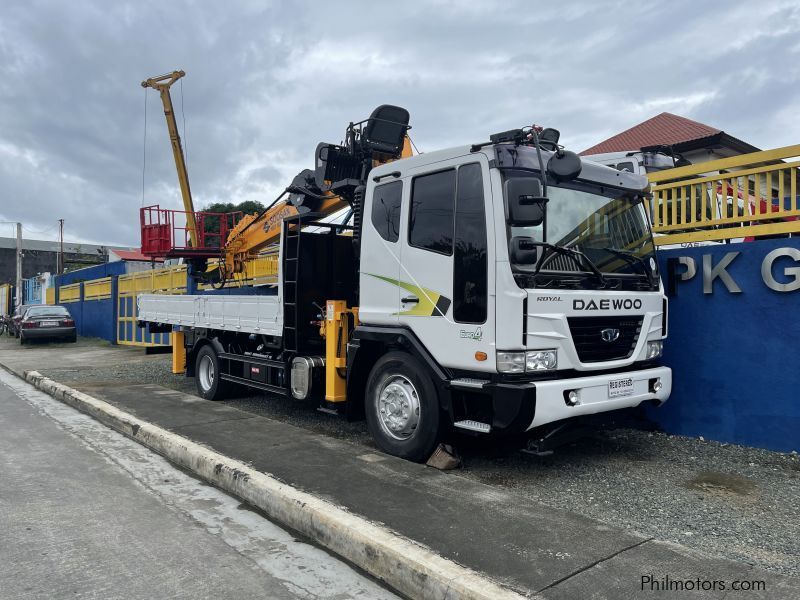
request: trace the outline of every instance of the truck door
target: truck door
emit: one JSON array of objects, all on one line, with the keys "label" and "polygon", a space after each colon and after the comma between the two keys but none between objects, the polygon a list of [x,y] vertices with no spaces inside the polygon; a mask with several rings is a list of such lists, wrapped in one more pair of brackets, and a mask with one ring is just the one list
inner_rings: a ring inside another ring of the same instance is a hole
[{"label": "truck door", "polygon": [[401,292],[397,309],[400,325],[409,328],[442,366],[469,370],[488,371],[494,369],[494,262],[487,251],[495,243],[490,210],[492,203],[488,164],[482,154],[437,163],[435,172],[429,165],[406,174],[400,239],[402,244],[400,270],[397,285]]},{"label": "truck door", "polygon": [[360,295],[359,318],[363,323],[378,325],[396,325],[398,320],[397,307],[402,293],[396,283],[400,274],[401,251],[400,237],[401,219],[401,205],[405,184],[400,179],[376,185],[371,181],[368,187],[367,200],[363,222],[360,264]]}]

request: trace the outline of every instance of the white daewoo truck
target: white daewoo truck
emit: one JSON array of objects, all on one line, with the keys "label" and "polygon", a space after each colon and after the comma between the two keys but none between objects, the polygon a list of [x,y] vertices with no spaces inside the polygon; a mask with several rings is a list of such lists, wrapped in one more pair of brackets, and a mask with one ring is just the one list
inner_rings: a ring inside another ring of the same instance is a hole
[{"label": "white daewoo truck", "polygon": [[[298,177],[288,189],[298,213],[282,220],[278,295],[140,295],[138,319],[154,331],[182,331],[188,375],[195,377],[200,395],[213,401],[224,397],[232,383],[300,399],[318,399],[321,409],[354,418],[365,417],[375,442],[386,452],[415,461],[427,460],[446,428],[454,428],[479,434],[536,432],[572,417],[667,401],[671,388],[671,370],[659,363],[667,330],[667,300],[660,280],[650,228],[643,205],[648,190],[646,178],[592,163],[560,148],[556,130],[520,129],[493,135],[488,142],[402,158],[409,113],[397,107],[382,106],[364,123],[349,126],[344,145],[319,144],[315,171]],[[342,224],[323,222],[314,204],[334,195],[347,201],[353,215]]]}]

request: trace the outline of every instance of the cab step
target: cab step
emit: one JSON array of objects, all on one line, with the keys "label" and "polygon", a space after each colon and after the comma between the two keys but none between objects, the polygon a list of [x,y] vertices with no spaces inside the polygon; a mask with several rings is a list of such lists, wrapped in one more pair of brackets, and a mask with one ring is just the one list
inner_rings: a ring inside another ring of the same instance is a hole
[{"label": "cab step", "polygon": [[490,433],[491,429],[491,425],[489,424],[473,420],[461,420],[463,421],[453,422],[454,427],[475,432],[482,433]]},{"label": "cab step", "polygon": [[479,390],[483,388],[486,384],[491,383],[487,380],[480,379],[474,378],[458,378],[450,381],[450,386],[453,387],[463,389],[475,389]]}]

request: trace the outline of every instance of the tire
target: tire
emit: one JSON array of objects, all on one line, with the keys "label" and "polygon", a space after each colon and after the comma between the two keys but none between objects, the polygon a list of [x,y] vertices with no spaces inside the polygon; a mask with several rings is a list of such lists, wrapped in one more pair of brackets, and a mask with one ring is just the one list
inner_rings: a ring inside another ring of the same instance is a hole
[{"label": "tire", "polygon": [[440,408],[437,392],[425,366],[417,359],[405,352],[393,351],[380,358],[374,366],[369,376],[366,388],[365,411],[368,428],[376,444],[386,453],[415,462],[422,462],[428,459],[439,441],[440,419]]},{"label": "tire", "polygon": [[67,339],[68,344],[69,343],[76,343],[77,341],[77,336],[74,336]]},{"label": "tire", "polygon": [[221,380],[219,376],[220,372],[220,361],[215,350],[209,345],[205,345],[197,353],[195,364],[195,379],[197,391],[199,396],[207,400],[216,401],[226,398],[229,392],[229,387],[228,382]]},{"label": "tire", "polygon": [[20,345],[25,345],[26,341],[26,339],[21,335],[23,334],[19,334]]}]

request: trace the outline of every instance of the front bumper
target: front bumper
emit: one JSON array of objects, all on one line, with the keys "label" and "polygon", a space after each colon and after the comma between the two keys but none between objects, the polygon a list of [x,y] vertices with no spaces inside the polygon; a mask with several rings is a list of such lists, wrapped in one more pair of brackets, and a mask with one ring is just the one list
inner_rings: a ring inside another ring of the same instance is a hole
[{"label": "front bumper", "polygon": [[[574,417],[634,407],[646,401],[657,401],[661,404],[669,398],[672,385],[672,373],[669,367],[655,367],[639,370],[607,373],[543,381],[526,381],[488,384],[482,389],[482,393],[491,395],[492,407],[492,428],[507,433],[524,431],[546,424]],[[609,382],[629,378],[633,381],[632,394],[621,397],[609,397]],[[576,389],[579,394],[579,403],[571,407],[565,400],[565,393]],[[660,379],[662,388],[657,392],[650,391],[650,381]]]},{"label": "front bumper", "polygon": [[[536,384],[536,405],[534,417],[528,429],[563,419],[638,406],[642,402],[655,400],[662,403],[667,400],[671,392],[672,380],[671,368],[666,367],[658,367],[637,371],[590,376],[570,379],[546,381]],[[628,378],[633,379],[633,393],[627,396],[614,398],[609,397],[609,382]],[[578,405],[570,406],[565,402],[564,394],[570,390],[578,390],[580,400]],[[657,393],[649,390],[650,381],[657,378],[661,380],[662,387]]]}]

